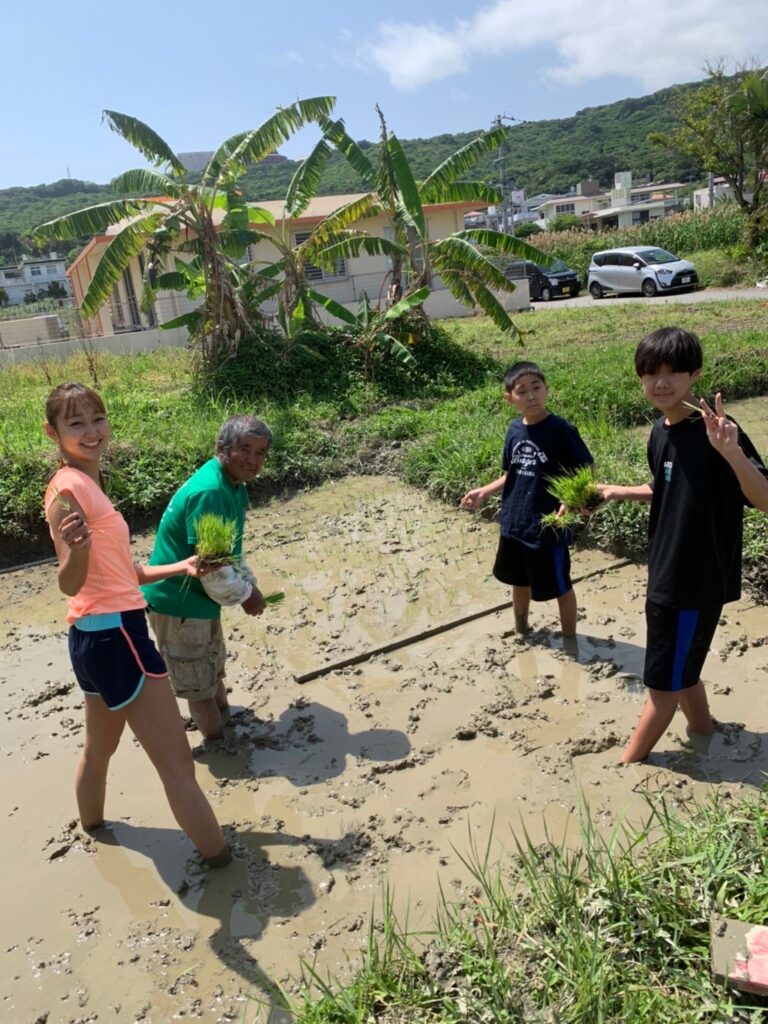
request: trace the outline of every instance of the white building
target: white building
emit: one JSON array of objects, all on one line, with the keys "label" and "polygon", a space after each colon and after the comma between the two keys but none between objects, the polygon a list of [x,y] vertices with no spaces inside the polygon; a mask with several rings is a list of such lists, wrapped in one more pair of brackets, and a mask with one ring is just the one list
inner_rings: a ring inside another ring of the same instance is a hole
[{"label": "white building", "polygon": [[574,214],[582,219],[584,226],[599,229],[632,227],[682,211],[684,204],[678,193],[685,184],[680,182],[655,182],[633,187],[631,172],[619,172],[614,177],[614,186],[610,191],[601,192],[595,181],[580,182],[572,192],[565,195],[552,197],[541,204],[539,210],[545,231],[553,218],[560,214]]},{"label": "white building", "polygon": [[[732,200],[736,197],[732,186],[721,177],[713,177],[710,185],[694,190],[693,195],[693,207],[697,210],[708,209],[721,200]],[[749,191],[744,191],[744,197],[747,202],[751,201],[753,194]]]},{"label": "white building", "polygon": [[41,291],[47,291],[49,284],[56,283],[64,289],[68,298],[73,294],[66,273],[66,260],[53,251],[47,257],[31,257],[23,256],[19,263],[0,267],[0,288],[4,289],[8,297],[7,304],[12,305],[22,304],[29,293],[33,293],[37,297]]}]

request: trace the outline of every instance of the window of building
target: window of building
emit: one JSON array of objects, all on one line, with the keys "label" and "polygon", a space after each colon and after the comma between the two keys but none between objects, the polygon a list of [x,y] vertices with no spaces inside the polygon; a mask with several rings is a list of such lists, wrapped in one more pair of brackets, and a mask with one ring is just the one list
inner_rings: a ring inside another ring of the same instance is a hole
[{"label": "window of building", "polygon": [[50,267],[50,266],[46,268],[46,272],[48,276],[57,276],[58,271],[56,267]]},{"label": "window of building", "polygon": [[30,268],[30,275],[33,276],[41,276],[42,272],[41,268],[37,267],[32,267],[34,268]]},{"label": "window of building", "polygon": [[555,209],[556,214],[568,213],[573,214],[575,213],[575,203],[566,203],[556,204]]},{"label": "window of building", "polygon": [[[334,262],[334,271],[330,272],[314,265],[310,263],[306,263],[304,268],[306,281],[315,282],[333,280],[347,276],[347,271],[346,260],[342,258]],[[294,242],[296,246],[303,244],[310,236],[311,232],[296,232],[294,236]]]},{"label": "window of building", "polygon": [[21,272],[16,270],[6,270],[4,273],[5,280],[21,280],[22,276]]}]

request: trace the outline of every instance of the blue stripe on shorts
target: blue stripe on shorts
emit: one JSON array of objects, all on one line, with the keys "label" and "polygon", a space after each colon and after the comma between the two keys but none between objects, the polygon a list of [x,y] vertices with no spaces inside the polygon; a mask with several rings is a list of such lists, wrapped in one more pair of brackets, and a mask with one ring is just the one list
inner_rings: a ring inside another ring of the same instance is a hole
[{"label": "blue stripe on shorts", "polygon": [[684,672],[698,624],[700,615],[699,610],[679,610],[678,614],[672,674],[671,691],[679,690],[684,688]]}]

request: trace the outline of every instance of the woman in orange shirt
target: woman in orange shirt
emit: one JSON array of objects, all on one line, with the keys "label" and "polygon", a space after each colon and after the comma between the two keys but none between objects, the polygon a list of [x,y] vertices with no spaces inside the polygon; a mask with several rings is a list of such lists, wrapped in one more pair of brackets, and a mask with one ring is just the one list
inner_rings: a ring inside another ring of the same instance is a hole
[{"label": "woman in orange shirt", "polygon": [[195,779],[192,755],[164,664],[148,635],[144,599],[137,585],[177,575],[197,575],[194,557],[173,565],[140,567],[131,561],[128,525],[101,489],[100,459],[110,440],[111,430],[104,405],[98,394],[83,385],[74,383],[59,385],[47,398],[45,431],[58,445],[62,464],[50,481],[45,496],[45,510],[59,563],[58,580],[61,591],[68,596],[69,650],[76,677],[85,695],[85,739],[76,774],[76,795],[82,827],[89,832],[103,825],[106,782],[109,763],[127,723],[159,773],[174,817],[194,842],[206,862],[215,867],[229,862],[231,855],[210,804]]}]

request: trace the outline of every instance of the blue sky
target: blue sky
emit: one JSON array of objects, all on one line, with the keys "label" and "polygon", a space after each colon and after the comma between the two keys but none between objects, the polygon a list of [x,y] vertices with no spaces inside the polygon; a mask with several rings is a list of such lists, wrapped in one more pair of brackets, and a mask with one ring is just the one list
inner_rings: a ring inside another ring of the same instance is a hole
[{"label": "blue sky", "polygon": [[[40,0],[35,4],[9,4],[3,14],[0,75],[4,105],[0,188],[54,181],[65,176],[103,182],[143,160],[100,121],[103,108],[129,113],[150,124],[177,152],[212,149],[234,132],[259,125],[277,106],[304,96],[336,95],[338,112],[354,137],[373,139],[377,135],[376,102],[382,107],[390,127],[403,138],[486,128],[498,113],[525,120],[566,117],[583,108],[648,93],[669,84],[700,79],[706,63],[768,60],[768,16],[765,0],[562,0],[440,0],[389,0],[387,4],[294,0],[290,3],[231,0],[216,5],[195,0],[138,0],[127,6],[84,0],[67,3]],[[296,158],[309,150],[314,136],[305,130],[281,151]]]}]

